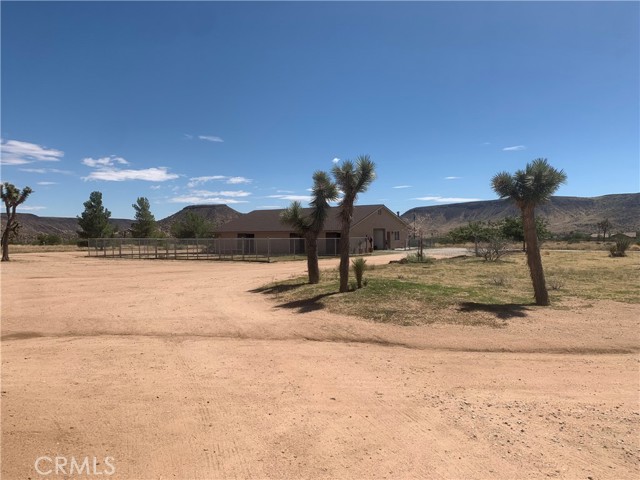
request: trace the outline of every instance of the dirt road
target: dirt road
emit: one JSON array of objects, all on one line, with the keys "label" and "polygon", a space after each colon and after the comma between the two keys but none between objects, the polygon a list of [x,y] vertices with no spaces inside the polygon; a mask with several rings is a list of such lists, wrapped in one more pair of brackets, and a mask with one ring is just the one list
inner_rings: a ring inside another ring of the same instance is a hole
[{"label": "dirt road", "polygon": [[[317,310],[305,313],[279,307],[277,302],[253,290],[271,281],[304,274],[304,262],[262,264],[88,259],[76,253],[16,254],[2,269],[2,479],[71,478],[39,474],[34,465],[38,457],[98,458],[98,472],[109,456],[116,474],[99,478],[147,479],[306,478],[612,478],[637,478],[640,473],[639,340],[638,306],[613,303],[576,303],[565,309],[529,309],[500,329],[437,324],[418,327],[382,325]],[[391,257],[371,257],[370,262],[388,262]],[[336,265],[332,260],[322,262],[325,269]]]}]

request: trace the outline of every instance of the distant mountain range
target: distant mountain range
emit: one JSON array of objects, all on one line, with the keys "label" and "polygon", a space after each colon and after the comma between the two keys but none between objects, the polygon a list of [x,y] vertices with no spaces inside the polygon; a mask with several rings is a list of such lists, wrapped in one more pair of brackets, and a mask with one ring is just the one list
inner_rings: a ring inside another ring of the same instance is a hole
[{"label": "distant mountain range", "polygon": [[[591,198],[581,197],[552,197],[549,202],[538,207],[537,214],[548,221],[550,230],[554,233],[565,233],[576,231],[587,233],[597,233],[596,223],[608,218],[613,226],[612,233],[621,232],[632,232],[640,230],[640,192],[632,194],[614,194]],[[410,222],[416,221],[428,231],[440,235],[471,221],[497,221],[505,217],[520,214],[515,206],[509,200],[493,200],[412,208],[400,216]],[[31,214],[17,213],[17,219],[21,224],[20,241],[32,241],[40,234],[55,234],[67,239],[75,238],[78,227],[76,218],[58,217],[43,217]],[[244,214],[224,205],[195,205],[186,207],[174,214],[157,222],[161,230],[168,233],[172,224],[184,218],[188,212],[195,212],[217,225],[221,225]],[[117,226],[120,232],[129,229],[133,221],[129,219],[111,219],[111,223]],[[5,214],[2,214],[2,225],[5,221]]]},{"label": "distant mountain range", "polygon": [[[596,224],[607,218],[613,226],[612,233],[623,232],[632,232],[640,230],[640,193],[633,194],[615,194],[596,197],[552,197],[549,202],[541,205],[536,209],[536,215],[547,219],[549,231],[560,234],[574,231],[588,233],[597,233]],[[444,234],[454,228],[467,224],[471,221],[497,221],[505,217],[519,215],[519,211],[510,200],[491,200],[444,205],[412,208],[401,216],[406,220],[413,223],[414,219],[420,224],[425,225],[427,230],[436,234]]]}]

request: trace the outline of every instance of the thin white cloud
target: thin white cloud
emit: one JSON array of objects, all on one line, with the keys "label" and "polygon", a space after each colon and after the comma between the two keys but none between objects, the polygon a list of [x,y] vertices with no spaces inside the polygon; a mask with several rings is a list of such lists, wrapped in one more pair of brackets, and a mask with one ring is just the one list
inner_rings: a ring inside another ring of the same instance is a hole
[{"label": "thin white cloud", "polygon": [[59,183],[58,182],[46,181],[40,181],[42,182],[37,182],[37,185],[47,186],[51,185],[55,185]]},{"label": "thin white cloud", "polygon": [[265,198],[271,198],[290,201],[302,201],[309,202],[313,199],[312,198],[311,196],[301,195],[291,195],[289,194],[285,195],[270,195]]},{"label": "thin white cloud", "polygon": [[40,174],[53,173],[69,175],[73,175],[73,172],[70,171],[51,168],[19,168],[20,171],[31,173],[36,173]]},{"label": "thin white cloud", "polygon": [[200,135],[199,134],[198,139],[207,141],[212,142],[223,142],[225,141],[221,138],[217,136]]},{"label": "thin white cloud", "polygon": [[336,164],[340,162],[340,158],[339,158],[336,157],[332,159],[332,163]]},{"label": "thin white cloud", "polygon": [[489,142],[483,142],[482,145],[485,146],[491,145],[491,143]]},{"label": "thin white cloud", "polygon": [[59,162],[64,155],[62,151],[41,146],[33,143],[14,140],[0,140],[0,165],[22,165],[41,161],[46,162]]},{"label": "thin white cloud", "polygon": [[192,177],[187,185],[190,189],[201,184],[211,181],[224,180],[228,178],[228,177],[220,175],[216,175],[212,176],[208,176]]},{"label": "thin white cloud", "polygon": [[430,201],[438,203],[460,203],[476,201],[480,201],[483,199],[473,198],[450,197],[432,196],[421,197],[413,198],[412,200]]},{"label": "thin white cloud", "polygon": [[20,210],[25,211],[36,211],[43,210],[47,208],[46,206],[23,205],[22,205],[20,206]]},{"label": "thin white cloud", "polygon": [[252,180],[244,177],[238,176],[234,177],[230,177],[226,182],[228,184],[248,184],[252,182]]},{"label": "thin white cloud", "polygon": [[202,204],[233,204],[248,203],[248,201],[238,200],[230,198],[204,197],[197,196],[191,195],[175,196],[169,200],[172,203]]},{"label": "thin white cloud", "polygon": [[154,185],[150,186],[150,189],[153,190],[158,190],[162,188],[162,186],[160,185]]},{"label": "thin white cloud", "polygon": [[96,180],[109,181],[126,181],[133,180],[157,182],[162,182],[175,179],[180,176],[176,174],[168,173],[167,167],[154,167],[141,170],[127,169],[121,170],[113,168],[101,168],[91,173],[82,179],[90,181]]},{"label": "thin white cloud", "polygon": [[448,176],[443,178],[446,180],[457,180],[462,178],[463,177],[455,176]]},{"label": "thin white cloud", "polygon": [[257,209],[266,209],[264,210],[273,209],[282,209],[282,206],[274,205],[260,205],[262,206],[258,206]]},{"label": "thin white cloud", "polygon": [[188,139],[192,139],[194,138],[193,135],[188,134],[184,134],[184,136]]},{"label": "thin white cloud", "polygon": [[130,163],[122,157],[115,156],[111,156],[94,159],[90,157],[82,159],[82,164],[94,168],[109,167],[113,167],[117,165],[127,165]]},{"label": "thin white cloud", "polygon": [[401,189],[412,188],[412,186],[410,185],[397,185],[399,186],[395,186],[391,187],[394,189]]},{"label": "thin white cloud", "polygon": [[225,181],[225,183],[234,185],[241,184],[249,184],[253,180],[238,176],[236,177],[231,177],[220,175],[214,175],[212,176],[206,176],[194,177],[190,178],[186,187],[193,188],[207,182],[212,181]]},{"label": "thin white cloud", "polygon": [[501,150],[505,151],[521,151],[526,149],[526,146],[522,145],[515,145],[517,146],[512,146],[506,147]]},{"label": "thin white cloud", "polygon": [[252,195],[250,192],[242,191],[243,190],[237,191],[217,191],[197,190],[193,190],[190,194],[204,197],[208,197],[206,196],[213,197],[217,196],[226,197],[244,197]]},{"label": "thin white cloud", "polygon": [[[283,194],[292,194],[296,192],[289,190],[288,190],[276,190],[276,193]],[[311,191],[311,189],[306,189],[309,191]]]}]

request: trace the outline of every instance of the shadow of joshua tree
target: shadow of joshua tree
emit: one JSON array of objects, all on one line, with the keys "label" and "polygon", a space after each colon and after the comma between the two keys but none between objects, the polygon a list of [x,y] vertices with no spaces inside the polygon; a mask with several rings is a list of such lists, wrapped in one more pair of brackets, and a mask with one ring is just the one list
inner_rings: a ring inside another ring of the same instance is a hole
[{"label": "shadow of joshua tree", "polygon": [[459,304],[458,311],[463,313],[476,312],[486,312],[494,315],[501,320],[508,320],[514,318],[522,318],[526,317],[529,310],[528,306],[532,306],[535,304],[485,304],[473,302],[464,302]]}]

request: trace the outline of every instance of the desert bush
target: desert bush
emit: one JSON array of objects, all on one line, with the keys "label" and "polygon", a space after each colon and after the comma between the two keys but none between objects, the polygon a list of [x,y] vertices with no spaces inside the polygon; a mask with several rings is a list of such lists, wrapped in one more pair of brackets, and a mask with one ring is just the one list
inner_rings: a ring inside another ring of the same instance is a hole
[{"label": "desert bush", "polygon": [[508,241],[504,238],[500,236],[493,236],[486,241],[480,243],[478,247],[478,255],[486,261],[494,262],[498,260],[508,252]]},{"label": "desert bush", "polygon": [[626,256],[626,250],[630,247],[631,243],[631,239],[624,237],[616,239],[615,244],[610,247],[610,257],[622,257]]},{"label": "desert bush", "polygon": [[509,283],[507,279],[503,276],[494,276],[496,277],[492,277],[490,281],[492,285],[498,286],[505,287],[509,285]]},{"label": "desert bush", "polygon": [[406,262],[400,262],[403,263],[424,263],[429,264],[433,263],[433,259],[429,258],[424,255],[420,255],[419,253],[415,253],[413,254],[409,254],[406,258]]},{"label": "desert bush", "polygon": [[53,234],[38,234],[36,240],[36,245],[60,245],[63,243],[63,239],[59,235]]},{"label": "desert bush", "polygon": [[367,267],[365,258],[360,257],[359,258],[352,260],[352,265],[353,269],[356,279],[357,285],[357,289],[362,288],[362,281],[364,273]]},{"label": "desert bush", "polygon": [[564,282],[563,280],[558,278],[552,277],[547,280],[547,284],[551,290],[559,290],[563,288],[564,286]]}]

